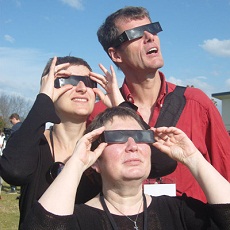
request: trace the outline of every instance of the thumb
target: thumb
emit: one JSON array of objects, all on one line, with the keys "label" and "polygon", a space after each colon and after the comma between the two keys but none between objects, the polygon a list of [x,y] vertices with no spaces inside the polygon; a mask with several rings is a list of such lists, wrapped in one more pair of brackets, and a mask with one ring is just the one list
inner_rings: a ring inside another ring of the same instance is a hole
[{"label": "thumb", "polygon": [[54,101],[55,101],[62,95],[69,90],[73,88],[73,86],[69,84],[69,85],[62,86],[62,87],[56,90],[55,89]]}]

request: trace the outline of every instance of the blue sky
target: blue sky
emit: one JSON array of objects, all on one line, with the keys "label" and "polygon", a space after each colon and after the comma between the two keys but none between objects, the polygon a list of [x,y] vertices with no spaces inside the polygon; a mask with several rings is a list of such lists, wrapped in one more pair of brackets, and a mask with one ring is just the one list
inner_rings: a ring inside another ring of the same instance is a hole
[{"label": "blue sky", "polygon": [[[103,50],[97,39],[96,33],[98,28],[109,14],[127,5],[142,6],[147,8],[153,21],[159,21],[164,31],[159,34],[161,42],[161,47],[165,63],[162,69],[168,81],[181,85],[192,85],[203,90],[209,97],[213,93],[230,91],[230,0],[149,0],[64,0],[0,0],[0,92],[13,93],[34,100],[39,91],[40,76],[46,63],[50,57],[71,55],[84,58],[91,66],[95,72],[101,72],[98,66],[99,62],[108,67],[112,63]],[[121,71],[116,71],[120,86],[123,81],[123,75]]]}]

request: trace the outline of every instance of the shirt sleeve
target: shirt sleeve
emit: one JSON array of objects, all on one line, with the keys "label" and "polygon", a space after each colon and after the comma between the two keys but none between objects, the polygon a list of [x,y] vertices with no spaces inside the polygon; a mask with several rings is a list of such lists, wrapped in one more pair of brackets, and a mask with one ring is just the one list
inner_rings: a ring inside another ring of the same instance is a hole
[{"label": "shirt sleeve", "polygon": [[207,148],[209,156],[206,155],[206,158],[210,157],[210,162],[229,182],[230,180],[230,137],[228,134],[225,126],[221,116],[219,112],[216,107],[210,99],[209,113],[208,111],[207,117],[208,115],[207,127],[205,135],[207,146]]},{"label": "shirt sleeve", "polygon": [[78,229],[76,224],[76,220],[74,215],[69,215],[63,216],[55,215],[47,211],[42,207],[40,203],[36,202],[35,203],[30,211],[26,217],[21,227],[21,230],[51,230],[55,229],[66,230]]},{"label": "shirt sleeve", "polygon": [[184,195],[182,197],[182,206],[181,210],[183,210],[184,214],[183,214],[186,221],[186,224],[189,229],[213,229],[230,230],[230,204],[206,204],[200,201]]},{"label": "shirt sleeve", "polygon": [[53,102],[47,95],[43,94],[38,94],[34,104],[31,109],[28,115],[22,124],[19,130],[13,133],[7,142],[6,146],[0,159],[0,169],[2,178],[9,184],[20,185],[27,183],[34,170],[36,167],[38,161],[39,147],[39,143],[44,135],[45,126],[46,122],[60,123],[60,118],[56,115]]}]

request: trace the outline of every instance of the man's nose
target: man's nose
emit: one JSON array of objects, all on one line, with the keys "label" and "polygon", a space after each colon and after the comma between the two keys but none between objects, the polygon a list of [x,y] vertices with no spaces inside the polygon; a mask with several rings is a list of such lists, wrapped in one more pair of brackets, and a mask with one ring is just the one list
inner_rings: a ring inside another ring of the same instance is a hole
[{"label": "man's nose", "polygon": [[144,31],[144,32],[143,36],[145,40],[154,40],[156,35],[157,34],[153,34],[147,31]]}]

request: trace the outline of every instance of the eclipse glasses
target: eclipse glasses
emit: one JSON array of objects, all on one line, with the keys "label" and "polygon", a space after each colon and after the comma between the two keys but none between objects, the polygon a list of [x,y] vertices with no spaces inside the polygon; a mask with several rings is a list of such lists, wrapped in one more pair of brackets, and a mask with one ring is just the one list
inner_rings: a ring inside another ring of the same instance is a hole
[{"label": "eclipse glasses", "polygon": [[110,131],[104,131],[101,135],[99,141],[101,142],[105,142],[110,144],[115,143],[123,143],[127,142],[129,137],[132,137],[135,141],[137,143],[147,143],[152,144],[154,141],[154,135],[152,130],[112,130]]},{"label": "eclipse glasses", "polygon": [[144,33],[144,31],[147,31],[152,34],[156,34],[162,31],[162,30],[161,26],[159,22],[154,22],[149,24],[137,27],[134,28],[129,30],[126,30],[120,35],[116,38],[112,45],[113,47],[117,47],[121,45],[123,43],[127,41],[128,41],[142,37]]},{"label": "eclipse glasses", "polygon": [[65,77],[56,78],[54,82],[54,86],[55,88],[59,88],[68,84],[75,86],[77,86],[77,85],[81,80],[85,85],[86,87],[93,88],[97,88],[97,83],[94,81],[89,78],[91,77],[85,76],[71,75],[73,76]]}]

